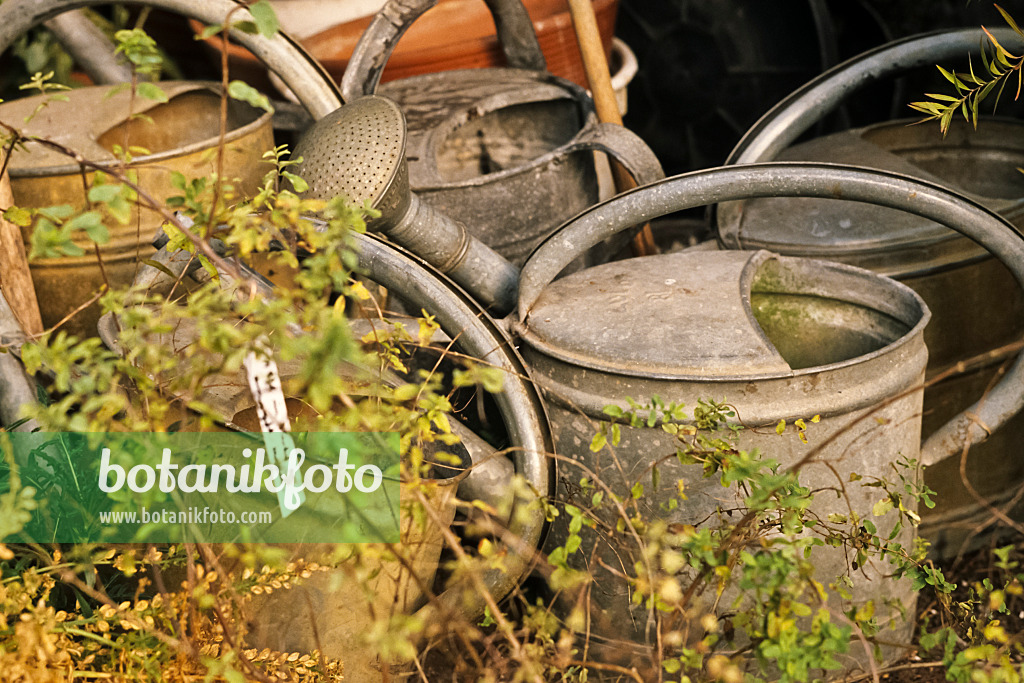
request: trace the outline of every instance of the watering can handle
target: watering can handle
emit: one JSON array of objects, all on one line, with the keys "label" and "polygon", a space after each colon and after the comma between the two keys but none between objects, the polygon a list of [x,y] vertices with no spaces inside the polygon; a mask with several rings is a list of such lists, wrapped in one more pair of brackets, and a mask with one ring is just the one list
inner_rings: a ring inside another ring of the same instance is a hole
[{"label": "watering can handle", "polygon": [[[415,20],[437,4],[439,0],[388,0],[360,38],[350,58],[341,82],[341,91],[346,102],[375,92],[385,67],[398,41]],[[545,71],[546,63],[528,13],[520,0],[485,0],[496,25],[498,37],[509,67]]]},{"label": "watering can handle", "polygon": [[[501,392],[495,396],[512,444],[509,450],[517,472],[525,478],[537,494],[542,496],[554,494],[553,460],[546,456],[553,451],[553,443],[543,404],[537,389],[529,377],[525,364],[501,327],[481,310],[475,302],[418,257],[371,236],[354,234],[360,266],[373,280],[379,282],[413,306],[430,312],[445,331],[458,340],[464,352],[484,363],[502,370],[505,378]],[[510,592],[529,569],[534,559],[530,551],[539,545],[545,522],[544,512],[538,506],[517,500],[510,518],[508,531],[520,542],[505,557],[503,571],[489,570],[483,577],[493,599],[500,600]],[[473,617],[483,614],[485,603],[483,596],[472,593],[473,605],[466,605],[467,596],[447,591],[438,596],[443,608],[470,611]],[[419,613],[427,621],[424,611],[436,608],[431,602]]]},{"label": "watering can handle", "polygon": [[[280,31],[272,38],[231,29],[231,38],[244,46],[265,63],[296,95],[300,102],[316,120],[341,107],[342,101],[339,90],[322,66],[293,39]],[[64,12],[84,7],[107,4],[110,0],[4,0],[0,5],[0,54],[10,47],[16,39],[33,27]],[[208,24],[222,24],[231,16],[231,22],[253,19],[243,4],[234,0],[124,0],[124,4],[154,7],[177,13]]]},{"label": "watering can handle", "polygon": [[[985,34],[977,29],[960,29],[927,33],[902,39],[862,53],[828,70],[787,96],[761,117],[746,133],[729,155],[726,164],[745,164],[770,161],[859,89],[882,78],[941,61],[959,58],[968,53],[978,53]],[[742,211],[742,202],[717,206],[717,221],[719,240],[727,247],[740,248],[739,228]],[[992,35],[1004,46],[1019,45],[1021,38],[1009,28],[991,30]]]},{"label": "watering can handle", "polygon": [[630,174],[638,185],[645,185],[665,177],[661,164],[654,153],[641,138],[624,126],[613,123],[598,123],[583,130],[566,147],[569,152],[591,150],[603,152],[615,158]]},{"label": "watering can handle", "polygon": [[[522,328],[530,311],[545,289],[565,266],[589,248],[631,226],[677,211],[725,201],[784,196],[841,199],[864,202],[906,211],[954,229],[986,248],[1010,270],[1019,285],[1024,289],[1024,236],[1002,217],[978,203],[935,184],[884,171],[832,164],[801,162],[776,162],[721,167],[680,175],[627,192],[584,211],[553,234],[530,256],[521,273],[516,327]],[[988,394],[940,428],[922,445],[921,462],[927,466],[961,451],[966,443],[978,443],[1024,407],[1024,359],[1019,354],[1010,370]]]}]

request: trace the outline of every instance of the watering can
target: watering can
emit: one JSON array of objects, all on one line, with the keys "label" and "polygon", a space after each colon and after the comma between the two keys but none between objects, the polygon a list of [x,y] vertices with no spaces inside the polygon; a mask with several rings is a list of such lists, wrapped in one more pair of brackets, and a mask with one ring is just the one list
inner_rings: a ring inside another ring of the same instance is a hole
[{"label": "watering can", "polygon": [[[717,212],[718,240],[726,248],[763,248],[784,254],[826,258],[867,268],[907,283],[924,298],[935,317],[925,336],[930,353],[928,372],[930,378],[955,368],[961,362],[1018,340],[1024,332],[1024,300],[1009,271],[974,242],[929,220],[876,207],[829,200],[789,198],[726,203]],[[731,153],[728,163],[748,163],[772,160],[826,160],[878,168],[942,184],[985,204],[1017,225],[1024,225],[1024,178],[1017,169],[1024,164],[1024,122],[1007,119],[985,119],[976,131],[957,114],[944,140],[932,125],[909,126],[910,120],[886,122],[790,145],[860,87],[911,68],[958,58],[977,51],[985,36],[976,29],[938,32],[904,39],[866,52],[820,75],[779,103],[755,124]],[[964,460],[956,458],[932,465],[925,473],[925,483],[936,492],[936,508],[923,512],[922,532],[938,555],[954,555],[979,535],[976,530],[994,521],[988,506],[1007,507],[1024,481],[1024,462],[1014,457],[1024,436],[1024,418],[1016,418],[985,444],[972,445]],[[984,393],[1002,362],[996,355],[925,389],[923,433],[931,434],[955,413]],[[1020,38],[1011,29],[992,32],[1003,46],[1020,45]]]},{"label": "watering can", "polygon": [[[472,500],[485,500],[499,509],[503,500],[512,504],[506,522],[510,533],[522,546],[507,553],[502,571],[488,572],[481,577],[493,600],[501,600],[519,583],[534,559],[520,549],[538,546],[545,523],[543,512],[525,500],[508,497],[511,476],[521,474],[539,495],[549,495],[553,484],[551,438],[539,392],[528,380],[527,369],[502,329],[467,296],[421,259],[372,237],[353,233],[361,270],[371,279],[382,283],[411,304],[430,312],[462,351],[503,372],[503,390],[494,397],[509,439],[508,458],[453,419],[453,431],[461,437],[462,445],[444,448],[472,462],[473,468],[452,478],[429,482],[428,504],[450,522],[455,510],[452,494]],[[362,592],[349,593],[343,580],[340,588],[332,588],[343,569],[332,569],[290,590],[282,590],[254,602],[249,645],[279,648],[285,651],[311,651],[323,646],[324,655],[344,660],[346,674],[358,680],[379,680],[381,663],[366,655],[359,639],[370,625]],[[412,548],[411,568],[384,563],[376,580],[375,609],[385,612],[391,609],[412,612],[428,624],[441,618],[436,610],[456,610],[473,620],[482,614],[488,597],[478,593],[450,589],[425,606],[417,586],[431,585],[442,545],[441,530],[429,524],[421,528],[403,511],[401,539]],[[251,411],[254,401],[244,377],[212,378],[202,397],[233,429],[245,424],[238,416]],[[203,275],[188,254],[160,249],[154,258],[160,266],[144,265],[135,283],[159,291],[190,271]],[[119,327],[110,313],[100,320],[100,335],[110,348],[124,353],[118,340]],[[187,329],[167,333],[167,344],[191,343]],[[273,287],[253,274],[262,296],[273,297]],[[322,547],[302,547],[303,553],[314,559]],[[234,287],[230,274],[221,273],[221,287]],[[280,364],[281,377],[289,377],[289,365]],[[311,616],[309,604],[317,605]]]},{"label": "watering can", "polygon": [[[823,451],[802,470],[801,481],[812,490],[843,485],[855,510],[870,510],[878,492],[848,484],[850,473],[885,476],[899,457],[933,463],[959,452],[965,443],[986,438],[1024,405],[1024,365],[1019,359],[986,398],[958,415],[920,445],[921,388],[927,357],[923,334],[931,313],[918,295],[904,285],[857,267],[778,255],[765,251],[683,252],[616,261],[554,279],[581,252],[619,230],[665,214],[722,201],[772,196],[835,197],[898,209],[947,225],[989,249],[1009,268],[1019,286],[1024,286],[1024,240],[1010,224],[987,208],[937,185],[882,171],[815,163],[772,163],[711,169],[669,178],[629,192],[591,208],[562,227],[529,258],[521,274],[516,315],[509,321],[534,379],[544,393],[559,455],[559,496],[587,511],[590,497],[575,495],[574,483],[593,472],[625,500],[636,482],[650,483],[650,466],[661,460],[661,482],[685,478],[688,500],[668,514],[662,504],[677,493],[646,492],[637,503],[651,516],[671,523],[698,524],[743,495],[701,478],[701,465],[682,466],[672,457],[672,440],[660,429],[621,427],[622,439],[612,454],[590,450],[596,422],[609,419],[602,409],[612,403],[627,411],[626,396],[644,406],[654,396],[692,408],[701,399],[726,400],[746,427],[737,437],[739,450],[759,449],[786,469],[819,443]],[[599,518],[600,536],[583,527],[582,551],[569,560],[593,573],[589,629],[627,652],[631,664],[642,662],[643,642],[654,642],[643,608],[631,604],[627,584],[614,573],[631,570],[641,553],[628,533],[614,533],[616,519]],[[871,564],[855,577],[854,602],[894,600],[911,608],[916,597],[908,582],[892,580],[885,569]],[[811,445],[805,445],[793,431],[778,437],[775,425],[820,414]],[[833,578],[848,566],[841,550],[819,556],[820,579]],[[548,550],[565,543],[568,528],[557,520],[549,537]],[[835,498],[818,495],[816,512],[826,517]],[[897,638],[909,643],[909,621],[896,630]],[[909,545],[914,533],[909,527],[898,536]]]},{"label": "watering can", "polygon": [[[125,92],[107,101],[102,95],[107,89],[70,92],[72,102],[53,102],[34,118],[29,131],[56,137],[93,160],[114,162],[111,145],[124,143],[117,139],[119,131],[136,126],[126,118]],[[186,130],[178,129],[190,143],[186,145],[151,139],[144,133],[165,134],[184,106],[193,118],[209,110],[209,85],[162,84],[172,101],[162,105],[138,99],[136,110],[150,108],[149,115],[168,117],[155,128],[140,126],[133,133],[132,143],[155,147],[155,153],[137,161],[152,162],[143,175],[160,176],[160,169],[177,164],[178,170],[194,174],[205,147],[217,144],[218,116],[193,119]],[[282,79],[294,84],[299,100],[313,116],[321,116],[341,106],[340,94],[320,66],[284,35],[269,38],[234,31],[233,36],[256,54],[272,63]],[[45,325],[56,324],[104,280],[94,254],[79,257],[37,260],[33,265],[33,277]],[[40,150],[12,162],[16,202],[30,206],[65,204],[82,194],[78,165],[54,154],[42,154]],[[230,157],[240,159],[235,175],[243,176],[243,185],[255,191],[262,174],[259,163],[261,153],[273,146],[269,117],[234,112],[249,106],[232,105]],[[0,5],[0,53],[28,29],[70,9],[104,3],[87,1],[49,0],[25,2],[9,0]],[[138,236],[153,234],[151,228],[132,221],[129,229],[115,231],[102,254],[110,281],[125,284],[132,280],[136,258],[153,252]],[[217,23],[240,6],[229,0],[186,2],[179,0],[146,0],[143,4],[181,12],[202,21]],[[93,310],[71,322],[72,333],[93,334],[98,311]],[[3,105],[22,128],[20,116],[35,107],[32,101],[21,100]],[[69,107],[74,110],[74,127],[59,115]],[[160,189],[169,189],[168,173],[163,170]],[[101,73],[111,73],[112,65],[100,65]],[[196,139],[197,130],[208,132],[203,140]],[[217,113],[219,98],[214,96],[213,114]]]},{"label": "watering can", "polygon": [[[137,98],[133,103],[127,89],[112,95],[106,86],[70,90],[61,101],[44,94],[0,104],[0,117],[26,134],[57,142],[101,167],[115,168],[120,162],[115,148],[131,145],[145,148],[148,152],[134,157],[132,167],[138,175],[138,184],[151,197],[161,202],[181,191],[173,186],[172,172],[180,172],[189,177],[204,176],[217,170],[210,153],[220,141],[220,85],[195,82],[167,82],[161,86],[169,101],[165,102]],[[80,240],[81,255],[46,256],[31,261],[30,269],[44,327],[52,327],[83,306],[102,285],[123,286],[131,282],[139,261],[153,254],[148,239],[163,220],[158,214],[135,206],[125,224],[108,221],[109,241],[96,247],[104,265],[100,267],[90,241]],[[69,204],[83,210],[88,202],[82,189],[83,169],[69,156],[38,143],[30,142],[12,151],[9,168],[14,202],[27,209]],[[260,163],[263,152],[274,147],[270,114],[233,99],[228,107],[224,174],[235,179],[235,191],[242,195],[255,195],[266,169]],[[94,334],[99,312],[99,304],[92,304],[65,323],[64,329],[81,337]],[[147,115],[153,123],[140,123],[133,115]],[[25,244],[31,243],[31,228],[24,230]],[[90,182],[96,171],[88,170]]]},{"label": "watering can", "polygon": [[582,87],[548,73],[531,21],[520,0],[487,0],[509,66],[505,68],[468,69],[429,74],[378,84],[385,65],[400,37],[419,16],[438,3],[434,0],[389,0],[367,29],[354,50],[340,85],[346,103],[362,95],[378,93],[395,100],[405,113],[408,129],[409,185],[425,202],[469,227],[473,235],[518,266],[556,226],[598,200],[598,193],[592,151],[610,154],[628,168],[648,167],[652,154],[644,142],[622,126],[597,122],[592,100]]}]

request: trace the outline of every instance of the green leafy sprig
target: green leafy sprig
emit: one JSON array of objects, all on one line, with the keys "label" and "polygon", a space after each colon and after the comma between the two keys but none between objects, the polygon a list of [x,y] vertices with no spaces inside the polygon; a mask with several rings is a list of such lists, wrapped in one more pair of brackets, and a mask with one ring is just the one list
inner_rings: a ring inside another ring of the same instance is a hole
[{"label": "green leafy sprig", "polygon": [[[954,115],[959,110],[966,120],[976,128],[978,124],[980,104],[995,90],[996,99],[992,109],[995,110],[1007,84],[1016,77],[1017,84],[1015,98],[1019,98],[1024,82],[1022,71],[1024,64],[1024,55],[1015,55],[1001,45],[991,32],[982,27],[991,46],[981,45],[981,55],[984,71],[976,74],[970,61],[968,73],[958,73],[938,66],[939,72],[955,87],[956,95],[933,93],[925,94],[932,100],[909,103],[911,108],[926,115],[922,122],[938,120],[943,136],[947,134]],[[1011,29],[1024,39],[1024,33],[1011,16],[1000,6],[994,5]]]}]

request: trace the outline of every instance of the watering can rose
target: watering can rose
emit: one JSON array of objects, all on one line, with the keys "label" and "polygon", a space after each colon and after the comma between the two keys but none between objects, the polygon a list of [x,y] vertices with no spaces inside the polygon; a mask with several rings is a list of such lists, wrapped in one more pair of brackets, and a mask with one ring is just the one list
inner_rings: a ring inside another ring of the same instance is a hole
[{"label": "watering can rose", "polygon": [[[298,447],[290,450],[284,475],[279,467],[265,462],[266,453],[264,448],[255,448],[255,460],[251,468],[248,462],[237,469],[232,464],[189,464],[182,467],[172,461],[171,448],[163,449],[160,463],[153,467],[146,464],[138,464],[125,471],[124,467],[110,462],[111,452],[109,448],[102,448],[98,482],[101,491],[111,493],[122,489],[126,484],[131,491],[142,493],[152,490],[159,477],[159,490],[165,493],[177,492],[219,493],[222,474],[227,492],[259,493],[265,488],[271,492],[286,491],[285,501],[291,510],[299,506],[298,496],[304,489],[319,494],[332,486],[340,493],[347,493],[353,489],[370,494],[380,489],[384,473],[374,464],[364,464],[357,468],[348,462],[348,449],[339,448],[338,461],[335,465],[316,464],[308,467],[303,475],[300,468],[305,459],[305,452]],[[242,452],[243,459],[253,458],[253,449],[245,448]]]}]

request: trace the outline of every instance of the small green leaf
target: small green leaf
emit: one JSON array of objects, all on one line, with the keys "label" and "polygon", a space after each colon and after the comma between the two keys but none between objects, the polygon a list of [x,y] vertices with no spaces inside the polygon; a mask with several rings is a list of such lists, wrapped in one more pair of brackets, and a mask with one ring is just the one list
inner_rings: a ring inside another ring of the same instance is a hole
[{"label": "small green leaf", "polygon": [[251,35],[255,35],[259,33],[259,30],[255,22],[246,20],[242,20],[234,23],[231,28],[238,31]]},{"label": "small green leaf", "polygon": [[268,98],[251,86],[244,82],[239,80],[234,80],[229,83],[228,90],[228,94],[233,98],[247,103],[256,108],[262,109],[273,114],[273,109]]},{"label": "small green leaf", "polygon": [[74,213],[74,209],[69,205],[56,205],[38,209],[37,212],[42,215],[51,220],[59,222],[71,217]]},{"label": "small green leaf", "polygon": [[32,221],[32,213],[30,210],[14,206],[13,206],[4,211],[4,218],[10,222],[21,227],[28,227]]},{"label": "small green leaf", "polygon": [[394,389],[393,394],[395,400],[402,402],[408,401],[413,399],[421,392],[421,387],[416,384],[405,384]]},{"label": "small green leaf", "polygon": [[223,30],[223,26],[219,24],[213,24],[204,28],[201,32],[196,35],[196,40],[205,40],[219,33]]},{"label": "small green leaf", "polygon": [[248,8],[254,19],[259,32],[264,36],[269,38],[274,36],[279,31],[279,23],[276,15],[269,1],[267,0],[260,0]]},{"label": "small green leaf", "polygon": [[289,181],[296,192],[301,194],[307,191],[309,187],[307,182],[299,176],[286,170],[282,170],[280,175]]},{"label": "small green leaf", "polygon": [[168,102],[168,97],[164,91],[155,83],[147,81],[143,81],[138,84],[137,91],[140,97],[163,103]]},{"label": "small green leaf", "polygon": [[66,228],[71,231],[78,230],[83,230],[95,242],[99,244],[106,244],[109,240],[109,232],[103,222],[100,214],[95,211],[87,211],[73,218],[66,224]]},{"label": "small green leaf", "polygon": [[602,412],[610,417],[615,418],[620,418],[623,416],[623,412],[622,408],[613,404],[604,406]]},{"label": "small green leaf", "polygon": [[889,512],[894,507],[891,499],[887,497],[875,503],[872,510],[874,516],[878,517],[883,516]]},{"label": "small green leaf", "polygon": [[94,185],[89,190],[87,195],[90,202],[103,203],[108,203],[114,200],[121,192],[121,185]]}]

